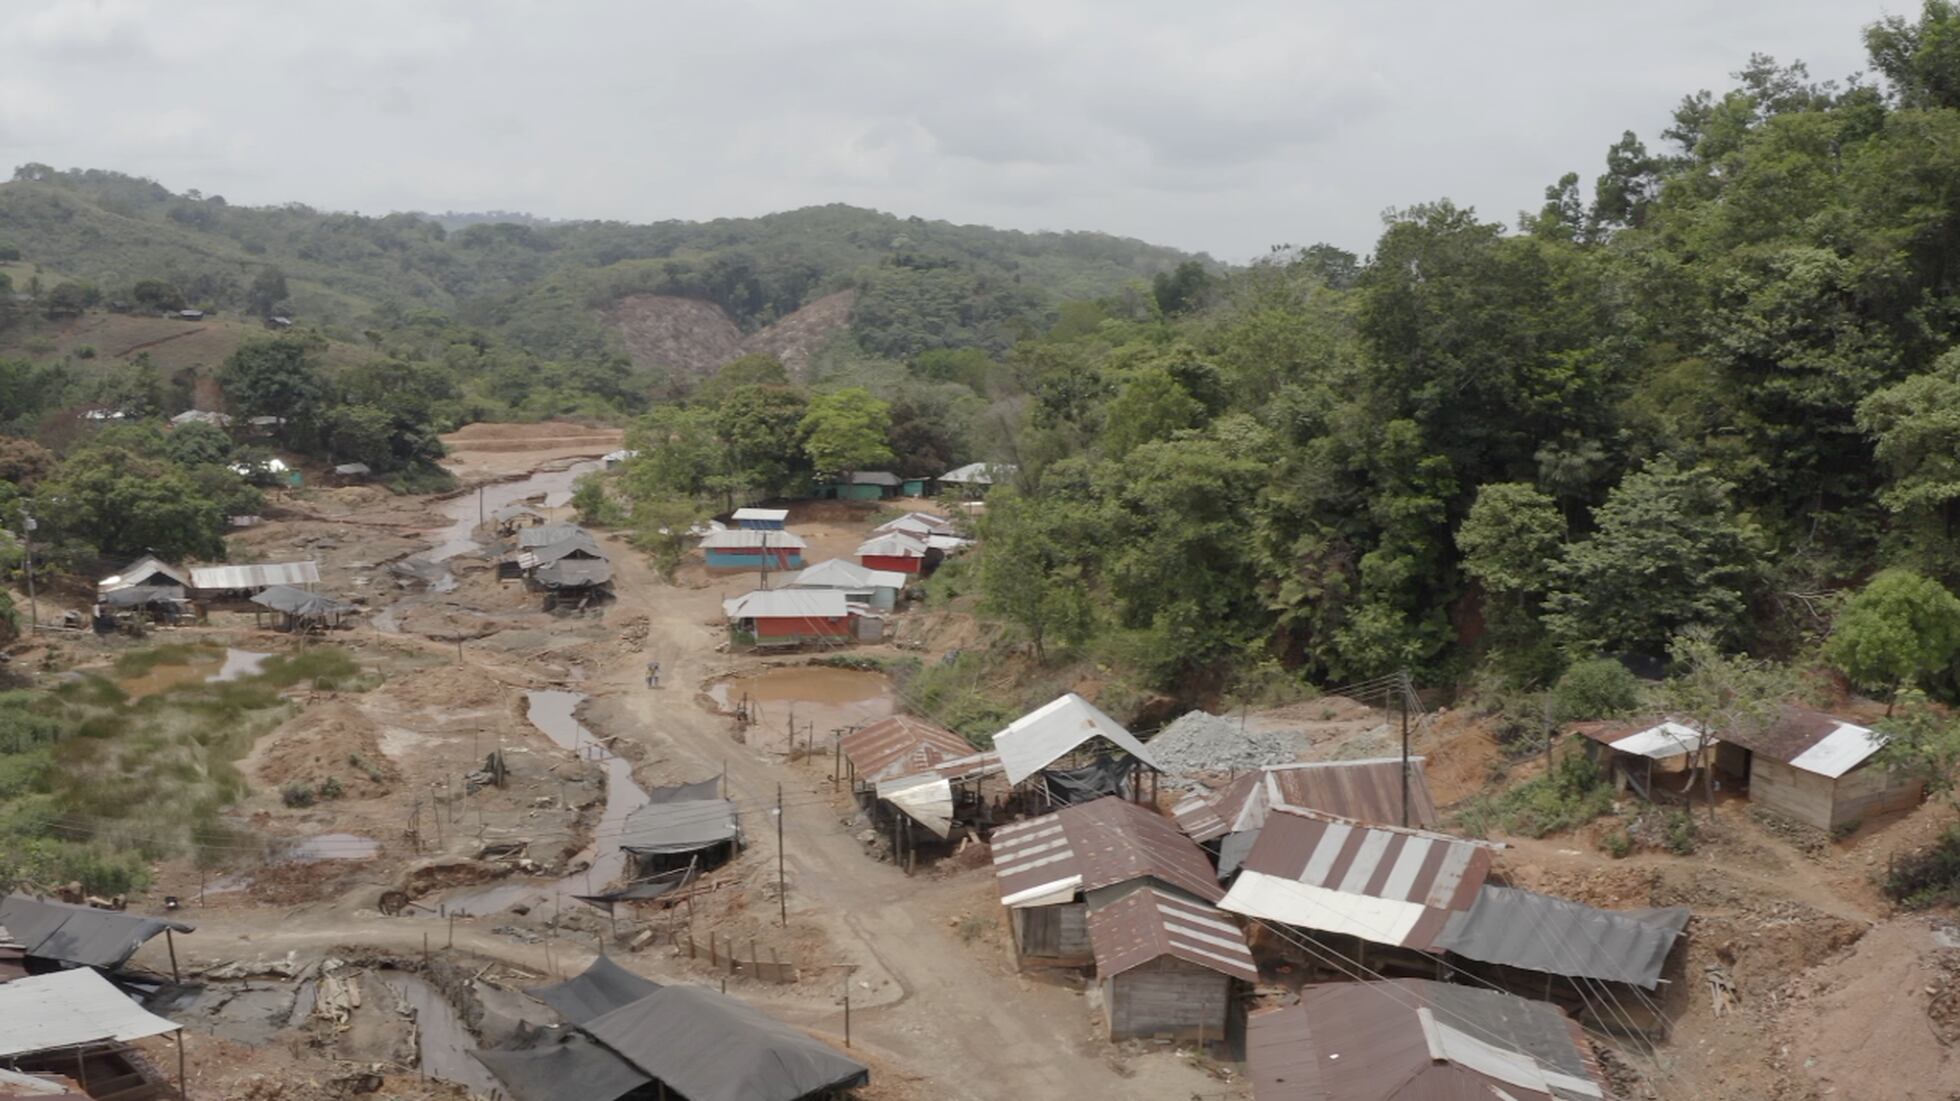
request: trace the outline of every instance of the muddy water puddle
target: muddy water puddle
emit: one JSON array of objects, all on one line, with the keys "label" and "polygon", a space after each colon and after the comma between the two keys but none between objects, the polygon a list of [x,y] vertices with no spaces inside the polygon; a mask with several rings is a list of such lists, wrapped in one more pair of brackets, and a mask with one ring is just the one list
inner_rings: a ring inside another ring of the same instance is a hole
[{"label": "muddy water puddle", "polygon": [[733,711],[746,700],[750,714],[765,735],[771,730],[786,734],[792,715],[799,733],[813,723],[819,735],[846,727],[860,725],[894,715],[896,708],[895,689],[889,677],[881,673],[815,665],[776,666],[753,673],[724,678],[708,685],[708,694],[723,711]]},{"label": "muddy water puddle", "polygon": [[420,1071],[427,1076],[463,1086],[475,1097],[506,1098],[501,1085],[471,1054],[478,1046],[454,1007],[438,990],[420,978],[403,972],[384,971],[379,974],[403,1005],[414,1011]]},{"label": "muddy water puddle", "polygon": [[227,682],[258,674],[270,654],[226,648],[221,655],[214,652],[207,656],[200,656],[184,662],[158,663],[142,674],[115,679],[116,686],[131,700],[140,699],[186,685]]},{"label": "muddy water puddle", "polygon": [[627,866],[627,854],[618,847],[627,815],[648,801],[648,795],[633,779],[631,762],[613,753],[575,718],[575,711],[585,698],[581,693],[551,690],[527,691],[529,721],[557,745],[601,766],[605,776],[605,802],[601,817],[593,832],[594,841],[573,860],[587,862],[586,869],[558,880],[495,884],[452,891],[441,899],[441,911],[462,916],[484,916],[524,905],[535,908],[547,902],[557,906],[565,896],[597,893],[622,876]]},{"label": "muddy water puddle", "polygon": [[431,532],[436,544],[424,558],[435,563],[480,549],[472,534],[480,523],[498,508],[535,498],[551,501],[567,497],[578,476],[603,467],[597,460],[574,463],[564,470],[537,472],[521,480],[485,485],[478,492],[466,493],[437,503],[438,510],[452,521],[446,526]]}]

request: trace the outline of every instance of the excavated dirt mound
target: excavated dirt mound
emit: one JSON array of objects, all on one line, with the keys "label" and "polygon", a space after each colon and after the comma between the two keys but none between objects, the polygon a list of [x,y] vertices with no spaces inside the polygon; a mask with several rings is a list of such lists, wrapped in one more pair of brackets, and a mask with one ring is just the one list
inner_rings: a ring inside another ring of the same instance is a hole
[{"label": "excavated dirt mound", "polygon": [[1793,1050],[1804,1053],[1798,1064],[1828,1097],[1883,1096],[1894,1101],[1951,1101],[1960,1085],[1960,1053],[1952,1046],[1960,1037],[1956,1000],[1960,985],[1960,949],[1939,949],[1925,921],[1906,918],[1879,926],[1850,955],[1793,983],[1788,1023]]},{"label": "excavated dirt mound", "polygon": [[309,707],[277,730],[257,754],[256,773],[263,784],[277,787],[296,780],[316,785],[329,777],[339,780],[348,798],[368,798],[385,794],[400,777],[380,749],[379,727],[354,704],[335,698]]},{"label": "excavated dirt mound", "polygon": [[793,377],[801,378],[807,374],[811,359],[834,335],[848,325],[856,297],[856,290],[846,290],[819,298],[743,340],[743,353],[766,353],[774,356],[784,364]]},{"label": "excavated dirt mound", "polygon": [[620,330],[632,361],[639,366],[662,367],[684,378],[702,377],[743,354],[742,335],[738,327],[719,306],[706,301],[663,295],[630,295],[615,301],[605,312],[606,319]]}]

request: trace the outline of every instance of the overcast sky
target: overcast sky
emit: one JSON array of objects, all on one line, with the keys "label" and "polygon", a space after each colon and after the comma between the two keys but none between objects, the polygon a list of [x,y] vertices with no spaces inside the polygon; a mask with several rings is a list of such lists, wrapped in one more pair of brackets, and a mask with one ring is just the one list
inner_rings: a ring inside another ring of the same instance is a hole
[{"label": "overcast sky", "polygon": [[1106,230],[1243,261],[1278,242],[1330,241],[1364,253],[1378,235],[1381,210],[1446,196],[1508,223],[1566,169],[1596,175],[1606,147],[1628,128],[1655,139],[1681,94],[1725,86],[1753,50],[1809,62],[1815,77],[1841,77],[1864,67],[1859,29],[1886,11],[1862,0],[1651,0],[1637,5],[1564,0],[1220,0],[947,0],[538,0],[0,0],[0,161],[114,169],[252,204],[294,201],[352,211],[517,209],[545,216],[649,220],[747,215],[836,201],[935,218],[1019,228]]}]

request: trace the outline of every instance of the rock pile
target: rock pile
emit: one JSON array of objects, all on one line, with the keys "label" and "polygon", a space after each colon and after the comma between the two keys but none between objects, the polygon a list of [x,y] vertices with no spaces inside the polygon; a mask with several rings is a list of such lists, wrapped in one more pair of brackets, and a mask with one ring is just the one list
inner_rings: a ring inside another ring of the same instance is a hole
[{"label": "rock pile", "polygon": [[1310,743],[1305,730],[1242,730],[1238,719],[1194,710],[1173,721],[1147,743],[1155,761],[1171,776],[1210,772],[1246,771],[1268,765],[1288,763],[1297,760]]}]

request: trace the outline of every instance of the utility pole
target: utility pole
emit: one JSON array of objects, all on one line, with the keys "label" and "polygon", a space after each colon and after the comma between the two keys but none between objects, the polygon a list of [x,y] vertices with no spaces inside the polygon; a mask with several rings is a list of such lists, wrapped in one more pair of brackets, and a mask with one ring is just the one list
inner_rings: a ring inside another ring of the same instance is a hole
[{"label": "utility pole", "polygon": [[38,632],[38,607],[32,541],[38,522],[23,509],[23,545],[26,568],[26,576],[30,606],[30,634]]},{"label": "utility pole", "polygon": [[1410,777],[1409,730],[1408,716],[1410,685],[1409,675],[1405,669],[1398,674],[1398,698],[1401,726],[1401,825],[1405,828],[1409,826]]},{"label": "utility pole", "polygon": [[783,808],[783,797],[782,786],[780,781],[777,786],[777,805],[775,810],[777,830],[779,885],[779,907],[781,924],[787,926],[785,857],[783,845],[784,837]]}]

